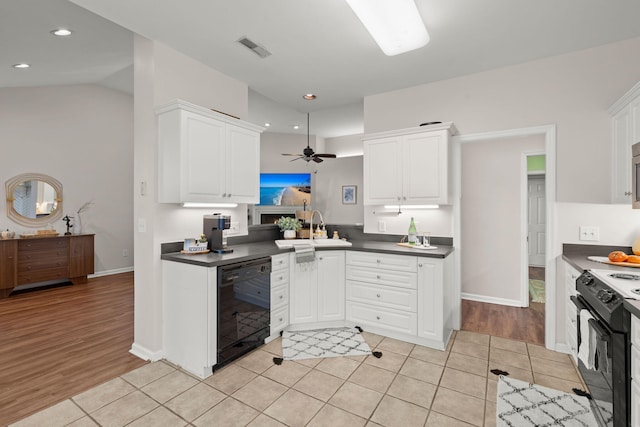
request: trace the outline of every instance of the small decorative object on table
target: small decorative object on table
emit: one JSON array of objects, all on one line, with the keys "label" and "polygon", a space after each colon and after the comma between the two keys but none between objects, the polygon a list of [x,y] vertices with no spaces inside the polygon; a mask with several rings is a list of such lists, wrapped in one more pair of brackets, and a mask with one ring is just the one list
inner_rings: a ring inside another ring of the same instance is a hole
[{"label": "small decorative object on table", "polygon": [[211,252],[208,248],[208,243],[205,235],[202,233],[198,239],[188,238],[184,240],[183,250],[180,252],[186,254],[199,254]]},{"label": "small decorative object on table", "polygon": [[82,234],[82,219],[81,214],[88,210],[94,203],[93,201],[89,201],[85,203],[78,209],[77,214],[77,222],[74,227],[74,230],[75,234]]},{"label": "small decorative object on table", "polygon": [[278,219],[277,224],[280,230],[284,232],[284,239],[296,239],[296,231],[300,229],[301,225],[299,220],[295,218],[282,216]]},{"label": "small decorative object on table", "polygon": [[5,239],[13,239],[15,236],[15,232],[11,231],[8,229],[5,230],[1,232],[0,233],[0,238]]},{"label": "small decorative object on table", "polygon": [[70,228],[74,227],[70,223],[73,218],[68,215],[67,214],[64,218],[63,216],[63,221],[66,223],[67,231],[63,234],[67,235],[71,235]]}]

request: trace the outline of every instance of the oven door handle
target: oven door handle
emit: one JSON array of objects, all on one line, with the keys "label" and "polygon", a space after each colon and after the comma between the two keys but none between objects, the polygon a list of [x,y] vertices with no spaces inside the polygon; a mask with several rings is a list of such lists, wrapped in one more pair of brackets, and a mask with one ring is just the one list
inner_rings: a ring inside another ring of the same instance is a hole
[{"label": "oven door handle", "polygon": [[607,344],[607,356],[610,360],[611,356],[611,334],[607,330],[603,328],[599,321],[592,317],[589,321],[589,325],[596,331],[597,335],[599,341],[605,341]]},{"label": "oven door handle", "polygon": [[578,295],[574,295],[570,296],[570,300],[571,300],[578,310],[578,318],[579,316],[579,311],[584,309],[588,310],[587,306],[583,301],[582,297]]}]

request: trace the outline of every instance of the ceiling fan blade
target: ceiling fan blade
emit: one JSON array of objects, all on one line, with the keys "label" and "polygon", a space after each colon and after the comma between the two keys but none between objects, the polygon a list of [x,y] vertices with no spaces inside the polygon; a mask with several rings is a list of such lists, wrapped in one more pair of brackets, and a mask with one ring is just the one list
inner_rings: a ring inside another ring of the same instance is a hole
[{"label": "ceiling fan blade", "polygon": [[317,163],[320,163],[324,161],[320,158],[316,156],[313,156],[312,160]]},{"label": "ceiling fan blade", "polygon": [[282,153],[283,156],[304,156],[301,154],[288,154]]},{"label": "ceiling fan blade", "polygon": [[290,161],[290,162],[301,159],[304,159],[304,157],[299,157],[295,158],[291,160]]},{"label": "ceiling fan blade", "polygon": [[332,158],[336,158],[336,155],[334,154],[315,154],[315,156],[319,157]]}]

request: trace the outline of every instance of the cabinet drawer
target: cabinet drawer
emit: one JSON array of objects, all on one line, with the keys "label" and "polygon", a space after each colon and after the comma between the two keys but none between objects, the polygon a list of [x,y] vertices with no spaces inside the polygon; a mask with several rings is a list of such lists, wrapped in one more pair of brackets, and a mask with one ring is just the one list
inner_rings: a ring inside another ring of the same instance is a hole
[{"label": "cabinet drawer", "polygon": [[376,268],[367,268],[347,265],[346,278],[348,280],[357,281],[365,283],[383,285],[413,289],[417,289],[417,273],[385,270]]},{"label": "cabinet drawer", "polygon": [[271,336],[283,329],[289,325],[289,318],[288,305],[279,309],[271,311],[271,319],[270,328]]},{"label": "cabinet drawer", "polygon": [[[28,252],[41,251],[45,252],[50,251],[56,249],[68,249],[68,238],[58,238],[44,237],[46,238],[34,239],[30,239],[23,241],[18,241],[18,252]],[[24,253],[21,253],[20,256],[24,256]]]},{"label": "cabinet drawer", "polygon": [[289,300],[289,287],[285,285],[286,286],[272,287],[271,294],[271,309],[273,310],[288,304]]},{"label": "cabinet drawer", "polygon": [[64,265],[68,265],[68,255],[66,251],[62,250],[54,250],[46,253],[37,252],[21,253],[19,254],[17,263],[19,270],[28,269],[38,269],[54,267],[59,267]]},{"label": "cabinet drawer", "polygon": [[289,273],[288,268],[287,270],[283,270],[272,272],[270,276],[271,286],[272,290],[275,287],[285,285],[289,283]]},{"label": "cabinet drawer", "polygon": [[287,254],[282,254],[273,256],[271,257],[272,261],[272,271],[277,271],[283,269],[288,269],[289,267],[289,257],[290,259],[289,253],[285,253]]},{"label": "cabinet drawer", "polygon": [[406,255],[392,255],[388,254],[372,253],[353,251],[348,251],[346,255],[346,261],[347,265],[350,265],[366,267],[375,267],[384,269],[401,271],[406,272],[417,272],[417,257]]},{"label": "cabinet drawer", "polygon": [[349,301],[346,302],[346,314],[347,320],[357,323],[370,325],[394,331],[413,335],[417,335],[417,317],[415,313],[406,312]]},{"label": "cabinet drawer", "polygon": [[22,271],[22,270],[18,272],[18,285],[41,282],[45,281],[52,280],[64,279],[69,277],[68,273],[68,269],[65,265],[64,267],[57,267],[27,271]]},{"label": "cabinet drawer", "polygon": [[640,348],[640,319],[634,315],[631,315],[631,337],[630,337],[632,345],[637,346]]},{"label": "cabinet drawer", "polygon": [[416,312],[417,308],[417,291],[412,289],[407,289],[379,286],[352,281],[348,281],[347,284],[346,296],[348,300],[357,301],[363,303],[392,308],[412,312]]}]

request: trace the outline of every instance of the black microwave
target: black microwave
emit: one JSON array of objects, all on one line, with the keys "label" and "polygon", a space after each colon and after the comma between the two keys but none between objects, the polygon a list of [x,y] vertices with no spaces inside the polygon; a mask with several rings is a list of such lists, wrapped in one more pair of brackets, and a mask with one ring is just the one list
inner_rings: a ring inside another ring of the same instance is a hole
[{"label": "black microwave", "polygon": [[640,209],[640,142],[632,145],[632,207],[634,209]]}]

